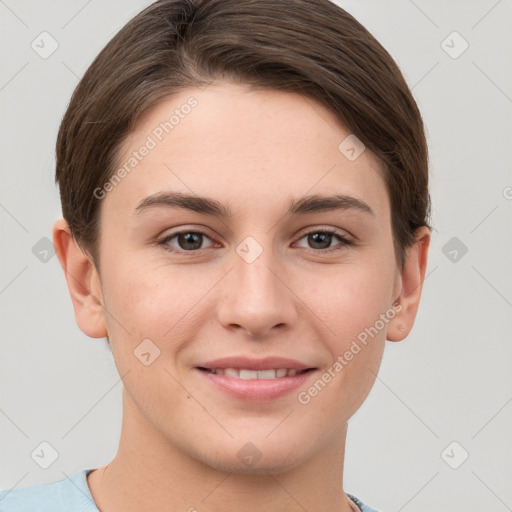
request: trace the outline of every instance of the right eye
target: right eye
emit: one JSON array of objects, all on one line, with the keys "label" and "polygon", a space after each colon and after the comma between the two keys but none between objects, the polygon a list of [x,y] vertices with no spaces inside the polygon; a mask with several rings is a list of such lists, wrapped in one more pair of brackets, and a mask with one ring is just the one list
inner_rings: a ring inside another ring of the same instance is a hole
[{"label": "right eye", "polygon": [[[162,245],[165,250],[177,253],[185,253],[195,252],[201,249],[204,249],[203,244],[204,238],[210,239],[203,231],[182,230],[171,234],[159,241],[159,245]],[[176,238],[177,247],[170,242]],[[174,249],[170,247],[175,247]]]}]

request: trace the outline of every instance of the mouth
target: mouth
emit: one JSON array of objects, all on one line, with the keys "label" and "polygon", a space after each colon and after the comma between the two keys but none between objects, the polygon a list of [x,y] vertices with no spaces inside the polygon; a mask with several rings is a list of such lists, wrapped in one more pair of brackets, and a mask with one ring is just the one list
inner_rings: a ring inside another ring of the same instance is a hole
[{"label": "mouth", "polygon": [[308,381],[317,373],[318,368],[285,368],[281,367],[257,369],[253,368],[236,368],[232,367],[220,368],[199,366],[194,369],[208,387],[238,401],[269,402],[280,398],[284,399],[293,396],[292,391],[302,386],[306,386]]},{"label": "mouth", "polygon": [[216,368],[196,367],[200,370],[211,374],[224,375],[238,379],[250,380],[273,379],[277,379],[297,376],[316,369],[316,368],[297,369],[295,368],[285,368],[267,369],[259,370],[231,368]]}]

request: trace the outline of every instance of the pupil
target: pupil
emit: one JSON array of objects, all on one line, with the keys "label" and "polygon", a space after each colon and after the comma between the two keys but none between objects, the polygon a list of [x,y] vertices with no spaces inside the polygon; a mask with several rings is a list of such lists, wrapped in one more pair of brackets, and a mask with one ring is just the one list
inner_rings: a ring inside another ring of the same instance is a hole
[{"label": "pupil", "polygon": [[[320,247],[313,247],[316,248],[328,248],[330,245],[330,241],[331,243],[330,237],[332,237],[332,235],[328,233],[315,233],[310,235],[309,236],[309,240],[312,245],[319,244],[322,246]],[[326,242],[327,239],[327,244]]]},{"label": "pupil", "polygon": [[[202,234],[198,233],[187,233],[179,235],[179,244],[182,249],[189,250],[199,249],[201,246],[201,240]],[[197,245],[198,240],[199,242],[198,246],[194,246],[195,243]]]}]

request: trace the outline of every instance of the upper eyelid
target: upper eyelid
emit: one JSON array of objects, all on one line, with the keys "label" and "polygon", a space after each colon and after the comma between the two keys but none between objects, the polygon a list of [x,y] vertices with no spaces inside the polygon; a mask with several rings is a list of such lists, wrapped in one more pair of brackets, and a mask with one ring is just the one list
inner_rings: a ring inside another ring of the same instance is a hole
[{"label": "upper eyelid", "polygon": [[329,233],[343,236],[347,238],[356,238],[345,229],[325,226],[320,225],[318,226],[312,226],[304,228],[299,232],[301,237],[311,233],[320,232],[329,232]]}]

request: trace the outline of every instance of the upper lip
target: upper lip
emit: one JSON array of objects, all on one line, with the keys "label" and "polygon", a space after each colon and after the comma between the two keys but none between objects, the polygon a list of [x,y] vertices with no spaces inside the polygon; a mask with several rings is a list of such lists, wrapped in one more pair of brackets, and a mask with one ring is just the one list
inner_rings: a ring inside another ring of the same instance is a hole
[{"label": "upper lip", "polygon": [[268,357],[260,359],[254,359],[243,356],[237,356],[233,357],[227,357],[209,361],[200,364],[196,367],[200,367],[210,369],[224,369],[228,368],[239,369],[257,370],[280,369],[293,369],[302,370],[309,369],[314,367],[289,358],[277,357]]}]

